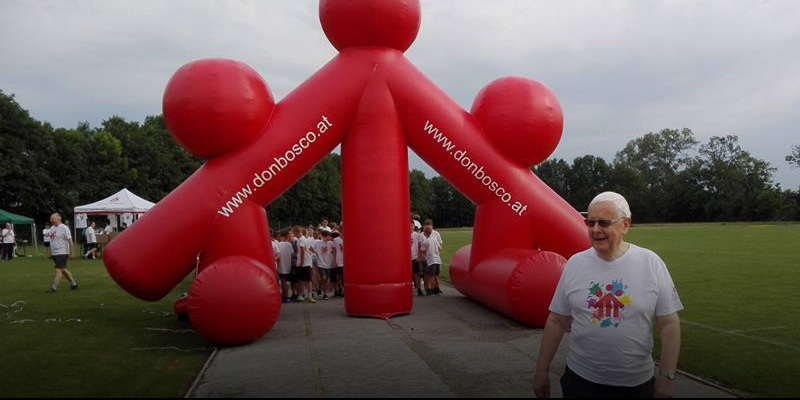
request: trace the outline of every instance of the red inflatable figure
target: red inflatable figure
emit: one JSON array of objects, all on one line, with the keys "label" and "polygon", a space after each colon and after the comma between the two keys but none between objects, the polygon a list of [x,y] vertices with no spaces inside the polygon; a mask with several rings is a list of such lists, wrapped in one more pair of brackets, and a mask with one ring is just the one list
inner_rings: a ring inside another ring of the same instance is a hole
[{"label": "red inflatable figure", "polygon": [[521,77],[501,78],[489,84],[477,95],[470,113],[463,110],[402,55],[415,39],[421,22],[419,0],[321,0],[319,9],[322,28],[340,54],[277,104],[257,72],[239,62],[218,59],[194,61],[180,68],[168,83],[163,100],[165,120],[176,140],[196,155],[209,161],[108,246],[103,259],[111,276],[124,289],[143,300],[158,301],[194,270],[199,253],[201,266],[187,298],[175,307],[187,311],[197,331],[215,344],[236,345],[254,341],[272,328],[280,311],[280,297],[273,267],[267,218],[263,208],[287,190],[326,155],[341,143],[343,217],[351,240],[345,241],[346,310],[349,315],[387,318],[412,311],[409,235],[408,146],[477,205],[473,244],[458,251],[450,265],[451,282],[463,294],[531,326],[543,327],[549,303],[567,257],[589,247],[582,216],[531,172],[530,167],[548,158],[559,142],[564,120],[556,96],[541,83]]}]

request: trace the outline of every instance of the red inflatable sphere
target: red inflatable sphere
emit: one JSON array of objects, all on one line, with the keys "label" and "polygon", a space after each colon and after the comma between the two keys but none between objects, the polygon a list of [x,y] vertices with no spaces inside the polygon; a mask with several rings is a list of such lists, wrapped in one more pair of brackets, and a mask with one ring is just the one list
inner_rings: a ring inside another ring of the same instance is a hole
[{"label": "red inflatable sphere", "polygon": [[528,166],[536,165],[547,159],[556,148],[560,140],[563,128],[563,115],[559,102],[552,91],[537,81],[521,77],[505,77],[494,81],[482,89],[473,103],[471,112],[490,139],[505,156]]},{"label": "red inflatable sphere", "polygon": [[321,0],[319,7],[320,20],[324,31],[330,42],[340,51],[350,47],[371,46],[387,47],[404,51],[413,43],[417,36],[420,25],[420,5],[419,0]]},{"label": "red inflatable sphere", "polygon": [[280,313],[281,302],[280,293],[274,273],[261,263],[249,257],[237,256],[230,256],[217,261],[198,275],[189,292],[188,310],[192,324],[198,333],[208,340],[219,345],[233,346],[246,344],[254,341],[266,334],[274,325]]},{"label": "red inflatable sphere", "polygon": [[549,315],[549,307],[553,297],[567,260],[560,255],[552,252],[543,251],[531,255],[524,259],[515,270],[510,279],[509,293],[511,298],[512,313],[515,319],[530,326],[538,328],[544,328]]},{"label": "red inflatable sphere", "polygon": [[244,63],[223,59],[206,59],[188,63],[177,70],[168,83],[163,98],[163,109],[166,126],[178,142],[189,151],[201,158],[208,158],[236,150],[253,141],[265,126],[275,105],[272,95],[267,85],[257,72]]}]

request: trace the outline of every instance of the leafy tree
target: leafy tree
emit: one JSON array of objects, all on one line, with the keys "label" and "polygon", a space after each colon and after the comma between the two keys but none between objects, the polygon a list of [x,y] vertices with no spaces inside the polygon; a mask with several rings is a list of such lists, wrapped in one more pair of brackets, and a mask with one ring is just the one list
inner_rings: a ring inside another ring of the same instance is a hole
[{"label": "leafy tree", "polygon": [[567,197],[568,201],[578,210],[585,211],[593,198],[600,193],[609,190],[609,186],[611,174],[611,169],[607,162],[603,159],[592,155],[585,155],[574,160],[572,167],[568,175],[568,183],[570,191]]},{"label": "leafy tree", "polygon": [[532,171],[545,183],[558,194],[568,200],[570,191],[569,182],[569,175],[571,171],[570,165],[564,159],[556,159],[549,159],[532,168]]},{"label": "leafy tree", "polygon": [[792,151],[789,155],[786,156],[786,161],[791,164],[793,164],[797,167],[800,167],[800,145],[797,145],[793,146]]},{"label": "leafy tree", "polygon": [[12,96],[0,91],[0,183],[0,207],[13,212],[41,219],[45,213],[55,207],[48,195],[57,190],[57,182],[49,173],[48,165],[56,154],[51,135],[52,126],[36,121],[16,101]]},{"label": "leafy tree", "polygon": [[431,216],[437,226],[444,227],[459,227],[472,226],[474,221],[475,205],[441,176],[436,176],[431,179],[431,183],[433,194],[433,198],[434,210]]},{"label": "leafy tree", "polygon": [[422,171],[415,169],[409,172],[410,205],[413,212],[417,213],[424,217],[431,216],[434,211],[434,203],[433,190],[431,186],[431,181],[426,177]]},{"label": "leafy tree", "polygon": [[623,194],[631,200],[633,211],[639,221],[647,222],[668,220],[669,216],[670,203],[675,200],[674,188],[678,183],[678,175],[687,165],[692,158],[686,153],[698,144],[691,129],[685,128],[680,130],[672,129],[664,129],[656,133],[651,132],[639,138],[632,140],[616,155],[614,163],[618,170],[617,178],[634,174],[639,176],[635,179],[627,182],[615,181],[615,186],[627,189]]},{"label": "leafy tree", "polygon": [[199,168],[202,162],[177,144],[166,128],[162,116],[147,117],[141,126],[135,122],[129,122],[118,116],[114,116],[102,122],[102,130],[108,132],[121,142],[124,151],[122,155],[126,160],[131,171],[127,179],[128,188],[143,197],[155,202],[163,198]]},{"label": "leafy tree", "polygon": [[771,219],[780,207],[780,191],[772,183],[772,175],[775,170],[768,162],[753,157],[741,147],[737,136],[715,137],[699,148],[702,157],[697,160],[696,174],[699,182],[709,195],[709,199],[705,206],[705,216],[707,220],[725,221],[754,220],[764,220]]},{"label": "leafy tree", "polygon": [[321,218],[327,218],[331,221],[341,221],[341,187],[340,156],[336,154],[329,154],[316,166],[291,188],[268,206],[268,211],[271,227],[277,229],[285,228],[294,225],[301,225],[318,224]]},{"label": "leafy tree", "polygon": [[[548,160],[533,168],[534,173],[577,209],[583,210],[594,195],[605,190],[617,191],[628,197],[636,222],[787,220],[800,220],[800,192],[782,189],[772,182],[773,167],[742,149],[736,136],[713,137],[700,147],[697,157],[689,157],[688,152],[699,144],[689,129],[664,129],[656,133],[651,132],[628,143],[616,156],[612,164],[594,155],[579,156],[570,164],[560,159]],[[74,206],[99,199],[125,187],[152,201],[158,201],[177,187],[201,165],[202,161],[180,147],[168,132],[161,116],[148,116],[142,124],[114,115],[93,129],[88,122],[81,122],[74,129],[54,128],[33,118],[11,96],[0,91],[0,207],[44,221],[55,210],[71,219]],[[335,221],[341,218],[341,188],[340,155],[332,154],[324,159],[294,186],[269,206],[271,227],[280,228],[295,224],[312,224],[324,216]],[[420,170],[409,172],[409,187],[412,210],[435,221],[441,227],[469,226],[473,223],[475,206],[442,177],[427,178]],[[800,168],[800,145],[795,145],[786,160]]]}]

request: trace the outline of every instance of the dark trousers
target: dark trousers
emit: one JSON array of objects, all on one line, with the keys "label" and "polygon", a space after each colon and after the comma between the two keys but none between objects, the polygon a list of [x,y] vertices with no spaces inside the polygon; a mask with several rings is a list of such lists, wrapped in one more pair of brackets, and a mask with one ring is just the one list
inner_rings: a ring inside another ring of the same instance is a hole
[{"label": "dark trousers", "polygon": [[12,243],[3,243],[2,246],[2,256],[0,256],[0,259],[5,260],[12,260],[13,258],[13,252],[14,244]]},{"label": "dark trousers", "polygon": [[654,398],[654,393],[655,377],[640,386],[632,387],[619,387],[596,384],[581,377],[567,367],[565,373],[561,378],[560,381],[564,398]]}]

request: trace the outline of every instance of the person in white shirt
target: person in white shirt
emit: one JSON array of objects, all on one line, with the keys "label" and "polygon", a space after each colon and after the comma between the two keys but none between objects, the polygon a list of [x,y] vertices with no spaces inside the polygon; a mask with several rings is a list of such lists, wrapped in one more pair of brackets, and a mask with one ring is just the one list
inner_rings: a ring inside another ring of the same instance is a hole
[{"label": "person in white shirt", "polygon": [[420,247],[421,254],[425,258],[426,264],[424,268],[426,295],[430,296],[433,295],[437,296],[441,294],[437,275],[440,271],[441,263],[441,253],[442,247],[439,241],[433,234],[432,226],[426,225],[424,227],[422,241]]},{"label": "person in white shirt", "polygon": [[[430,226],[431,230],[431,235],[435,238],[438,243],[440,248],[443,246],[443,241],[442,237],[439,232],[434,229],[432,219],[425,219],[425,226]],[[435,292],[436,295],[441,295],[442,293],[438,285],[440,277],[441,272],[441,268],[438,268],[435,277],[436,281]],[[441,265],[441,260],[440,263]]]},{"label": "person in white shirt", "polygon": [[[550,397],[550,365],[564,334],[569,333],[569,349],[566,370],[560,381],[565,397],[672,398],[675,393],[674,381],[680,349],[680,321],[677,313],[684,308],[667,268],[661,258],[653,252],[624,241],[632,222],[629,205],[622,195],[606,192],[597,196],[590,204],[586,221],[592,247],[571,257],[565,267],[550,306],[550,313],[543,335],[534,382],[534,391],[538,397]],[[656,376],[653,355],[653,323],[661,334],[661,371]]]},{"label": "person in white shirt", "polygon": [[295,226],[288,230],[287,242],[291,244],[292,247],[291,262],[292,267],[290,275],[293,280],[291,286],[293,293],[293,295],[291,299],[293,302],[298,300],[299,295],[302,291],[299,277],[298,264],[299,249],[298,244],[299,233],[300,227]]},{"label": "person in white shirt", "polygon": [[63,276],[70,282],[70,290],[78,290],[79,286],[71,274],[67,269],[67,260],[72,257],[74,249],[74,243],[68,226],[61,223],[61,218],[60,214],[56,213],[51,215],[51,222],[52,226],[50,230],[51,256],[54,262],[56,271],[53,285],[47,291],[47,293],[55,293]]},{"label": "person in white shirt", "polygon": [[320,231],[323,231],[332,232],[332,229],[329,222],[327,218],[322,218],[321,222],[317,229]]},{"label": "person in white shirt", "polygon": [[93,222],[85,229],[84,234],[86,242],[86,247],[87,251],[84,255],[84,258],[91,259],[96,259],[96,255],[98,250],[97,245],[97,241],[95,227],[95,223]]},{"label": "person in white shirt", "polygon": [[290,235],[289,230],[278,232],[278,245],[277,254],[279,254],[277,270],[281,285],[282,295],[282,303],[289,303],[295,298],[296,294],[295,292],[290,295],[290,290],[289,285],[294,283],[294,278],[292,274],[292,263],[291,265],[293,250],[289,236]]},{"label": "person in white shirt", "polygon": [[314,244],[314,251],[317,255],[317,262],[319,277],[319,287],[322,292],[322,300],[328,300],[328,293],[331,289],[332,272],[332,268],[335,261],[334,256],[335,248],[331,240],[332,236],[330,232],[322,230],[321,233],[321,240],[316,241]]},{"label": "person in white shirt", "polygon": [[310,241],[311,253],[311,282],[317,293],[317,298],[322,297],[322,287],[319,282],[321,274],[319,266],[319,253],[317,253],[317,243],[322,242],[322,232],[327,232],[317,227],[309,226],[308,229]]},{"label": "person in white shirt", "polygon": [[333,270],[333,277],[335,289],[334,297],[344,297],[344,260],[343,237],[343,230],[339,228],[340,229],[332,234],[335,257],[335,267]]},{"label": "person in white shirt", "polygon": [[421,221],[421,218],[419,214],[413,214],[411,218],[417,230],[421,232],[423,227],[420,221]]},{"label": "person in white shirt", "polygon": [[420,250],[420,244],[423,238],[423,236],[412,219],[410,224],[411,232],[410,242],[411,248],[411,267],[413,282],[419,296],[424,296],[421,284],[421,265],[419,260]]},{"label": "person in white shirt", "polygon": [[278,266],[280,258],[279,242],[276,236],[276,232],[274,230],[270,230],[270,237],[272,238],[271,242],[271,246],[273,255],[273,260],[275,271],[277,271]]},{"label": "person in white shirt", "polygon": [[436,238],[439,243],[439,244],[443,246],[443,241],[442,237],[439,232],[434,229],[434,227],[432,219],[426,219],[424,225],[425,226],[429,226],[431,227],[432,235]]},{"label": "person in white shirt", "polygon": [[47,223],[44,228],[42,232],[43,237],[43,241],[45,249],[45,254],[47,258],[50,258],[50,229],[51,227],[49,223]]},{"label": "person in white shirt", "polygon": [[298,250],[297,267],[300,290],[298,301],[305,301],[311,303],[317,303],[313,296],[312,277],[311,271],[312,269],[312,255],[310,247],[311,243],[305,235],[307,232],[306,228],[301,227],[297,229],[297,234],[300,235],[297,242]]},{"label": "person in white shirt", "polygon": [[14,253],[15,235],[12,224],[6,223],[4,228],[3,228],[0,236],[2,239],[2,254],[0,254],[0,260],[12,260]]},{"label": "person in white shirt", "polygon": [[111,224],[106,224],[106,225],[103,231],[104,233],[104,234],[108,235],[112,233],[113,232],[113,228],[112,228]]}]

